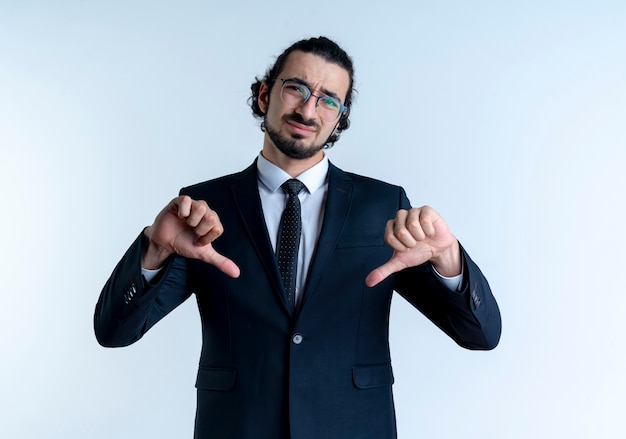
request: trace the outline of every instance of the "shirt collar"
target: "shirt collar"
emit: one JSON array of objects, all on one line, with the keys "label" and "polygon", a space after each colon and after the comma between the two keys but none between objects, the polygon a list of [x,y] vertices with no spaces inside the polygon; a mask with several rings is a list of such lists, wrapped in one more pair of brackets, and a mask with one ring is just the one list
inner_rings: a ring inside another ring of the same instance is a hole
[{"label": "shirt collar", "polygon": [[[257,162],[258,175],[261,182],[264,185],[272,192],[278,191],[283,183],[291,178],[286,172],[266,159],[262,154],[259,154]],[[325,184],[329,166],[328,158],[325,154],[323,159],[318,163],[301,174],[296,177],[305,185],[309,193],[313,193]]]}]

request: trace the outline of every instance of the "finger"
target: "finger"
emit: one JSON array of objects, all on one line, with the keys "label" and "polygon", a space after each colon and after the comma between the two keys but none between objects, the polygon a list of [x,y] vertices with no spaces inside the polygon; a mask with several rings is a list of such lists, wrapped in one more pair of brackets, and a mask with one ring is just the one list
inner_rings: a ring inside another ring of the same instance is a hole
[{"label": "finger", "polygon": [[434,223],[438,220],[439,216],[433,209],[428,206],[423,206],[420,211],[419,220],[420,228],[422,229],[426,236],[431,237],[435,235],[435,228]]},{"label": "finger", "polygon": [[187,225],[193,228],[197,227],[205,217],[205,216],[210,215],[211,211],[205,201],[201,200],[193,200],[191,203],[190,211],[186,219]]},{"label": "finger", "polygon": [[399,210],[396,215],[396,217],[391,223],[391,229],[388,221],[385,233],[385,240],[395,251],[403,251],[416,245],[417,241],[410,231],[407,227],[407,222],[410,212],[405,210]]},{"label": "finger", "polygon": [[385,241],[393,250],[398,251],[404,251],[408,248],[396,237],[395,232],[395,224],[396,220],[389,220],[386,224],[384,237]]},{"label": "finger", "polygon": [[405,210],[399,210],[397,213],[395,222],[394,227],[394,235],[407,249],[412,247],[417,243],[411,232],[407,227],[407,221],[409,217],[410,212]]},{"label": "finger", "polygon": [[223,227],[217,213],[209,208],[199,222],[194,228],[194,232],[199,238],[198,242],[205,244],[212,242],[223,233]]},{"label": "finger", "polygon": [[222,255],[216,251],[213,247],[209,247],[208,249],[199,259],[214,266],[224,273],[233,278],[238,278],[240,275],[240,270],[238,266],[230,259]]},{"label": "finger", "polygon": [[185,195],[186,196],[180,196],[172,200],[172,210],[176,213],[179,218],[183,219],[188,217],[190,213],[192,202],[193,201],[190,197]]},{"label": "finger", "polygon": [[414,208],[409,211],[405,222],[405,226],[410,234],[415,240],[415,245],[419,241],[423,241],[426,237],[426,233],[422,226],[421,222],[422,208]]},{"label": "finger", "polygon": [[223,234],[224,229],[218,219],[218,223],[212,223],[209,229],[205,230],[204,223],[196,229],[197,233],[199,236],[196,242],[199,245],[203,246],[211,243]]},{"label": "finger", "polygon": [[384,280],[391,275],[398,272],[405,268],[403,264],[394,257],[382,265],[371,271],[366,278],[365,282],[368,287],[372,287],[378,284]]}]

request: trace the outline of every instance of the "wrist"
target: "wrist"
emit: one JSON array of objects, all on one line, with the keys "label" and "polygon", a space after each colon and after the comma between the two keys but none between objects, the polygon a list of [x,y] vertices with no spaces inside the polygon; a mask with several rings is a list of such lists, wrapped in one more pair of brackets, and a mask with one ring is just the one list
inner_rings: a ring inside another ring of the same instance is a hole
[{"label": "wrist", "polygon": [[462,272],[462,261],[458,241],[455,240],[452,246],[430,259],[430,262],[438,273],[445,277],[452,277],[460,275]]},{"label": "wrist", "polygon": [[145,269],[152,270],[158,269],[162,267],[165,261],[169,256],[171,252],[168,252],[162,247],[153,242],[150,237],[151,235],[151,227],[146,227],[143,232],[142,237],[142,252],[141,267]]}]

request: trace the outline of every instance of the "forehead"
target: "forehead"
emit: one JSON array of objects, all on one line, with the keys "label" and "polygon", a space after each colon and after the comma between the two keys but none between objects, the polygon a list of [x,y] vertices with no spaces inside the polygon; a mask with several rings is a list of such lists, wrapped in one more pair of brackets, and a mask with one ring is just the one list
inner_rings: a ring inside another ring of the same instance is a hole
[{"label": "forehead", "polygon": [[310,53],[306,53],[299,51],[295,51],[289,54],[281,71],[278,76],[279,78],[286,79],[296,78],[302,80],[314,91],[332,92],[344,100],[347,94],[350,82],[349,74],[347,70],[335,63],[330,62],[319,56]]}]

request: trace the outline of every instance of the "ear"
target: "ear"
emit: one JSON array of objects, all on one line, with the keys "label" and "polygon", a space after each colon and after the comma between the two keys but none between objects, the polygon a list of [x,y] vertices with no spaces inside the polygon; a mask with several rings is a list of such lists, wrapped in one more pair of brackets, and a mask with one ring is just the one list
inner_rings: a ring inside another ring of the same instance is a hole
[{"label": "ear", "polygon": [[268,87],[266,82],[262,82],[259,89],[258,99],[258,103],[259,107],[263,113],[267,112],[269,97],[268,91]]}]

